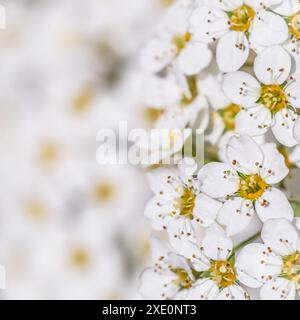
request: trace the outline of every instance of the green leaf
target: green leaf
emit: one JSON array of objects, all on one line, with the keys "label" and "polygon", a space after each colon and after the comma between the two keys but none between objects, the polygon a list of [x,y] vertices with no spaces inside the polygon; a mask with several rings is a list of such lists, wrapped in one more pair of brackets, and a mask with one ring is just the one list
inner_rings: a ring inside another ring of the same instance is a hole
[{"label": "green leaf", "polygon": [[294,210],[294,216],[296,217],[300,217],[300,202],[293,200],[291,200],[291,204]]}]

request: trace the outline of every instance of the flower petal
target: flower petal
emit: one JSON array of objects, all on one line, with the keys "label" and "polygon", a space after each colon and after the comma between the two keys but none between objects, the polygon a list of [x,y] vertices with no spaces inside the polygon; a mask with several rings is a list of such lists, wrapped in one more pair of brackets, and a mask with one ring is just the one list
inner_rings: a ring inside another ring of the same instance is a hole
[{"label": "flower petal", "polygon": [[281,2],[283,0],[246,0],[243,2],[249,6],[256,9],[265,9],[277,4]]},{"label": "flower petal", "polygon": [[237,72],[230,73],[224,76],[223,83],[222,87],[225,94],[232,102],[245,107],[251,107],[256,105],[256,103],[260,96],[260,85],[258,81],[251,75],[247,73],[240,71],[235,71]]},{"label": "flower petal", "polygon": [[169,273],[164,274],[155,270],[157,269],[152,267],[147,269],[142,273],[140,281],[139,291],[144,298],[149,299],[163,299],[172,298],[176,294],[179,289],[179,287],[173,283],[176,278],[176,276]]},{"label": "flower petal", "polygon": [[202,193],[196,197],[195,203],[195,207],[193,211],[193,216],[194,214],[195,219],[199,219],[200,224],[204,227],[209,227],[215,220],[217,216],[218,212],[222,206],[222,203],[213,199]]},{"label": "flower petal", "polygon": [[167,65],[171,63],[174,58],[176,54],[176,49],[174,46],[163,39],[156,38],[151,41],[143,51],[141,57],[141,63],[144,68],[149,71],[155,73],[160,71],[164,69]]},{"label": "flower petal", "polygon": [[228,237],[226,236],[225,232],[221,227],[216,224],[208,229],[207,229],[207,230],[204,237],[202,242],[203,252],[207,257],[213,260],[226,260],[227,258],[231,253],[233,248],[233,244],[232,240]]},{"label": "flower petal", "polygon": [[287,51],[280,46],[271,46],[258,54],[254,62],[254,71],[256,76],[262,83],[266,85],[273,84],[282,84],[288,77],[290,73],[291,67],[291,57]]},{"label": "flower petal", "polygon": [[297,249],[298,233],[290,222],[285,219],[276,219],[272,220],[268,220],[264,225],[261,234],[262,239],[267,246],[271,247],[273,251],[277,254],[281,256],[286,256],[296,251]]},{"label": "flower petal", "polygon": [[263,152],[256,142],[249,136],[244,135],[239,137],[235,136],[230,139],[227,146],[227,153],[228,163],[230,163],[234,169],[246,175],[259,173],[259,166],[263,164],[264,158]]},{"label": "flower petal", "polygon": [[184,74],[189,75],[194,75],[198,73],[208,66],[212,58],[212,53],[208,45],[203,43],[197,42],[191,42],[182,50],[178,58],[178,64],[180,69]]},{"label": "flower petal", "polygon": [[249,294],[239,285],[232,285],[228,287],[221,290],[219,294],[217,295],[216,300],[249,300]]},{"label": "flower petal", "polygon": [[226,234],[229,236],[233,236],[239,233],[243,230],[248,226],[252,219],[254,214],[254,210],[253,206],[251,202],[241,198],[237,197],[225,202],[222,208],[219,212],[218,217],[218,223],[226,227]]},{"label": "flower petal", "polygon": [[285,93],[290,104],[295,108],[300,108],[300,95],[299,91],[300,83],[300,75],[298,74],[292,76],[291,80],[288,80],[288,82],[285,87]]},{"label": "flower petal", "polygon": [[198,242],[197,241],[198,232],[197,231],[196,223],[193,223],[189,218],[183,217],[179,217],[171,220],[170,221],[167,227],[167,231],[169,236],[169,240],[172,247],[176,249],[177,252],[185,256],[194,249],[193,245]]},{"label": "flower petal", "polygon": [[267,183],[273,185],[278,183],[281,181],[288,175],[289,171],[288,167],[286,165],[284,156],[279,152],[275,143],[267,143],[260,146],[264,154],[264,160],[263,167],[261,175]]},{"label": "flower petal", "polygon": [[241,110],[236,116],[236,127],[235,131],[239,134],[246,134],[250,136],[256,136],[265,134],[268,130],[271,125],[272,121],[272,115],[269,109],[263,106],[259,105],[259,106],[248,109]]},{"label": "flower petal", "polygon": [[188,298],[190,300],[214,300],[217,295],[219,291],[217,284],[213,281],[209,279],[199,279],[193,286],[189,291]]},{"label": "flower petal", "polygon": [[224,11],[218,9],[211,6],[201,6],[194,10],[190,18],[190,31],[193,37],[193,40],[197,41],[201,41],[206,43],[210,43],[219,38],[225,33],[229,30],[228,21],[228,17]]},{"label": "flower petal", "polygon": [[266,281],[272,280],[273,276],[279,275],[281,273],[282,265],[282,259],[274,254],[269,252],[267,246],[259,243],[253,243],[244,247],[237,255],[235,264],[239,281],[243,283],[243,284],[252,288],[258,288],[262,286]]},{"label": "flower petal", "polygon": [[222,36],[217,45],[216,57],[219,68],[222,72],[231,72],[235,71],[239,69],[243,66],[247,59],[249,55],[249,45],[248,40],[244,34],[244,33],[234,31],[230,31],[223,36]]},{"label": "flower petal", "polygon": [[275,118],[275,122],[272,128],[272,131],[276,139],[282,144],[288,147],[292,147],[296,145],[297,141],[294,137],[294,128],[296,120],[298,116],[295,112],[286,108],[285,108],[276,113]]},{"label": "flower petal", "polygon": [[200,181],[201,185],[201,190],[209,196],[216,199],[221,198],[225,198],[226,196],[234,194],[238,190],[239,186],[239,178],[229,165],[221,163],[216,162],[212,162],[205,165],[199,172],[198,177]]},{"label": "flower petal", "polygon": [[279,4],[272,6],[272,11],[273,11],[278,14],[284,16],[290,16],[296,13],[300,10],[300,4],[297,0],[293,0],[291,1],[281,1]]},{"label": "flower petal", "polygon": [[287,198],[283,192],[275,188],[271,188],[266,190],[260,199],[255,202],[255,208],[258,215],[260,219],[264,222],[270,219],[284,218],[292,222],[293,216],[293,210]]},{"label": "flower petal", "polygon": [[288,36],[288,28],[286,23],[283,18],[271,12],[263,10],[260,10],[257,14],[254,20],[252,25],[252,29],[250,35],[250,43],[252,42],[256,43],[260,45],[267,46],[278,44],[280,44],[287,40]]},{"label": "flower petal", "polygon": [[146,218],[150,220],[151,222],[152,227],[157,230],[161,230],[165,229],[171,219],[169,215],[174,209],[173,204],[171,201],[167,202],[168,203],[161,202],[161,198],[157,197],[153,197],[147,204],[145,208],[144,214]]},{"label": "flower petal", "polygon": [[260,298],[263,300],[294,300],[296,295],[296,292],[295,287],[292,283],[292,282],[287,279],[281,278],[277,278],[263,285],[263,286],[260,291]]}]

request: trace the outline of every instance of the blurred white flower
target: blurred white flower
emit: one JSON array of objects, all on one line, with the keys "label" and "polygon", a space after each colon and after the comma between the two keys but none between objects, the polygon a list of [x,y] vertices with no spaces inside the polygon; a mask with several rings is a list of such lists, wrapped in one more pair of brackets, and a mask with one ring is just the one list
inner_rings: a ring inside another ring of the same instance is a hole
[{"label": "blurred white flower", "polygon": [[243,248],[237,257],[236,262],[240,281],[247,286],[254,288],[260,288],[260,297],[264,300],[294,300],[300,289],[300,260],[299,233],[290,222],[284,219],[270,220],[266,222],[262,230],[261,236],[264,244],[258,243],[250,244]]}]

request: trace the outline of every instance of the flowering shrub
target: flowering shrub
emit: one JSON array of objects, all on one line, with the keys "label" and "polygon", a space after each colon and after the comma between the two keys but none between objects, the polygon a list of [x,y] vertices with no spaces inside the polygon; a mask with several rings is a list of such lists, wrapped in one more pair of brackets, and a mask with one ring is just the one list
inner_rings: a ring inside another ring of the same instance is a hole
[{"label": "flowering shrub", "polygon": [[[141,61],[144,68],[149,75],[147,101],[156,101],[151,107],[155,115],[154,128],[167,128],[172,130],[201,129],[205,137],[204,165],[194,155],[193,150],[180,162],[176,160],[184,148],[186,141],[178,144],[174,135],[169,136],[176,148],[166,154],[174,158],[174,164],[166,165],[160,161],[147,169],[148,180],[154,195],[146,206],[145,215],[155,231],[151,241],[153,264],[141,274],[140,291],[146,298],[155,299],[298,299],[300,291],[300,236],[299,231],[300,201],[299,183],[300,149],[300,73],[299,69],[300,41],[300,5],[298,0],[179,0],[174,2],[160,23],[153,38],[142,52]],[[187,168],[192,160],[195,166]]]}]

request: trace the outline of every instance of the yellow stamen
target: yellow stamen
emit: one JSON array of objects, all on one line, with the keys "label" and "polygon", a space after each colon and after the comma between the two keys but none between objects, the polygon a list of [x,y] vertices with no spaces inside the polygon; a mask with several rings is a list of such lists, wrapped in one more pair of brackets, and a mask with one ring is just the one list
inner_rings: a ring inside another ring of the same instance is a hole
[{"label": "yellow stamen", "polygon": [[180,197],[176,199],[174,207],[180,210],[180,215],[184,216],[188,218],[193,219],[193,212],[195,205],[195,195],[194,191],[190,188],[185,188],[187,189],[184,189],[183,193]]},{"label": "yellow stamen", "polygon": [[241,109],[239,105],[233,103],[231,104],[225,108],[218,111],[218,112],[222,118],[226,130],[234,130],[235,128],[235,119],[236,115],[240,112]]},{"label": "yellow stamen", "polygon": [[288,24],[289,34],[293,36],[292,37],[296,39],[296,40],[300,40],[300,12],[299,12],[294,15],[289,17],[288,18],[287,22]]},{"label": "yellow stamen", "polygon": [[297,284],[300,285],[300,254],[297,250],[297,252],[283,258],[283,264],[282,273],[283,277],[287,278],[288,280],[293,281]]},{"label": "yellow stamen", "polygon": [[269,186],[259,175],[249,175],[240,179],[240,186],[239,193],[241,197],[245,199],[254,201],[259,199],[263,194]]},{"label": "yellow stamen", "polygon": [[236,282],[237,278],[233,263],[229,261],[223,260],[218,260],[216,261],[212,261],[211,264],[210,271],[210,275],[211,279],[217,283],[220,288],[225,288],[232,285]]},{"label": "yellow stamen", "polygon": [[271,112],[276,113],[282,109],[287,107],[288,102],[284,91],[282,87],[278,85],[263,85],[261,88],[260,96],[260,100],[263,105],[268,108]]},{"label": "yellow stamen", "polygon": [[175,45],[177,52],[178,55],[182,49],[183,50],[187,44],[190,40],[191,38],[191,34],[188,32],[184,34],[178,34],[174,36],[173,35],[172,42]]},{"label": "yellow stamen", "polygon": [[254,21],[255,15],[256,15],[254,10],[250,7],[246,5],[244,5],[239,8],[229,13],[230,17],[229,21],[231,30],[242,32],[246,32],[250,29],[253,19]]}]

